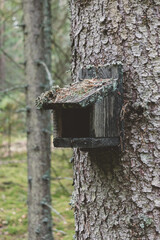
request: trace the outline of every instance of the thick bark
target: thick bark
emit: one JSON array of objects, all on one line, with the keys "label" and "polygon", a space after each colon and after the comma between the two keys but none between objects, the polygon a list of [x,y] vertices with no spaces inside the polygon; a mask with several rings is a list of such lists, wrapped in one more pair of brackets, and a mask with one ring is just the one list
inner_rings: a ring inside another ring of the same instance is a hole
[{"label": "thick bark", "polygon": [[45,62],[48,64],[50,60],[48,49],[50,48],[50,42],[48,43],[44,38],[46,34],[47,22],[48,22],[46,12],[44,14],[44,7],[47,6],[48,11],[50,6],[49,1],[29,0],[23,2],[25,27],[24,31],[25,39],[25,47],[26,69],[26,77],[28,85],[27,96],[27,135],[28,139],[27,143],[28,159],[28,181],[29,185],[28,190],[28,211],[29,233],[29,240],[52,240],[52,228],[51,211],[50,207],[51,203],[50,188],[50,113],[40,110],[36,110],[35,103],[36,97],[40,95],[43,90],[46,89],[46,85],[49,85],[46,79],[46,74],[43,65],[39,64],[39,62]]},{"label": "thick bark", "polygon": [[95,239],[100,240],[104,239],[107,240],[132,240],[136,239],[147,240],[156,240],[160,239],[160,156],[159,152],[160,148],[160,95],[159,91],[160,61],[159,39],[160,37],[160,4],[158,0],[148,0],[144,1],[138,0],[105,0],[79,1],[72,0],[71,5],[72,27],[71,31],[73,59],[72,64],[73,79],[78,81],[78,73],[80,68],[87,65],[103,65],[107,63],[112,63],[120,61],[123,65],[124,73],[124,92],[125,94],[123,112],[125,125],[125,150],[122,155],[117,149],[82,151],[75,148],[74,167],[74,179],[75,191],[74,196],[75,204],[76,240],[91,240]]}]

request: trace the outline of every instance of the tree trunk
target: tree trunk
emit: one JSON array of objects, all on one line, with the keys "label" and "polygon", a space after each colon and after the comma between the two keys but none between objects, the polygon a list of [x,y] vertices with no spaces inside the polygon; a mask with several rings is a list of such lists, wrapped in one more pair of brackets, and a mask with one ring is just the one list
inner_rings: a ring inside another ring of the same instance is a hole
[{"label": "tree trunk", "polygon": [[79,149],[75,149],[74,165],[74,182],[75,190],[74,194],[75,204],[76,240],[133,240],[137,239],[142,240],[156,240],[160,239],[160,156],[159,152],[160,148],[160,92],[159,94],[160,60],[159,42],[160,34],[160,4],[158,0],[148,0],[144,1],[138,0],[105,0],[79,1],[71,0],[71,11],[72,25],[71,29],[72,47],[72,72],[74,81],[78,81],[78,73],[80,68],[89,65],[105,65],[107,62],[111,64],[119,61],[123,64],[124,96],[124,102],[123,111],[125,127],[124,129],[125,137],[125,151],[122,153],[116,149],[83,151]]},{"label": "tree trunk", "polygon": [[[47,33],[50,34],[50,25],[45,25],[48,23],[47,16],[49,17],[50,5],[50,1],[28,0],[23,2],[25,29],[24,27],[25,45],[26,71],[26,77],[28,86],[27,95],[27,131],[28,171],[28,208],[29,240],[53,240],[52,233],[51,207],[50,184],[50,113],[41,110],[37,110],[35,106],[35,98],[40,95],[49,85],[46,79],[46,74],[43,65],[39,62],[50,64],[50,42],[50,37],[48,37],[49,41],[45,38],[47,29]],[[45,14],[47,10],[49,15]]]},{"label": "tree trunk", "polygon": [[[1,50],[0,51],[0,87],[2,90],[5,86],[5,57]],[[3,16],[0,16],[0,49],[2,48],[3,50],[4,44],[4,36],[5,26],[3,18]],[[3,11],[4,5],[4,0],[1,0],[0,3],[0,10]]]}]

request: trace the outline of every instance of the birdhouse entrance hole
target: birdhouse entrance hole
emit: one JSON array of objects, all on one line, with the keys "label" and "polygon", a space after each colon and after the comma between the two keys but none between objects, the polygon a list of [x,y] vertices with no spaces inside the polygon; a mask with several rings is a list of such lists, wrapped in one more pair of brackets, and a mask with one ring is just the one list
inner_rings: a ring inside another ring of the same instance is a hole
[{"label": "birdhouse entrance hole", "polygon": [[88,137],[89,135],[89,130],[90,116],[90,112],[88,108],[84,109],[62,109],[62,137],[67,138],[72,138],[76,137],[77,138]]}]

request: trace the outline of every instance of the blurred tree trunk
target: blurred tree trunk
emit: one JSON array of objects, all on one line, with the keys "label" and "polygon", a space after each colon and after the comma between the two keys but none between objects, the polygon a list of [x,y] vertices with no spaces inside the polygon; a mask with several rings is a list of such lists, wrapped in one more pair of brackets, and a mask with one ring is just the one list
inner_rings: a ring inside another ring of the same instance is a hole
[{"label": "blurred tree trunk", "polygon": [[89,1],[71,0],[71,11],[72,25],[71,29],[72,45],[72,72],[74,80],[78,80],[78,72],[81,67],[89,65],[103,65],[107,63],[111,64],[119,61],[123,64],[124,74],[124,90],[125,94],[123,111],[125,123],[125,150],[122,155],[116,149],[83,151],[79,149],[75,150],[74,166],[75,204],[76,240],[133,240],[137,239],[142,240],[160,240],[160,156],[159,152],[160,148],[160,92],[159,84],[160,72],[160,53],[159,49],[160,35],[160,4],[158,0],[139,1],[131,0],[124,0],[120,1],[114,0],[95,0]]},{"label": "blurred tree trunk", "polygon": [[[3,53],[2,52],[1,50],[0,52],[0,87],[2,90],[5,86],[4,87],[5,83],[5,57]],[[4,36],[5,26],[2,14],[1,13],[0,20],[0,49],[2,48],[3,50],[4,42]],[[4,0],[1,0],[0,3],[0,11],[3,11],[4,5]]]},{"label": "blurred tree trunk", "polygon": [[44,67],[42,63],[47,64],[50,70],[51,56],[50,46],[51,32],[51,21],[50,0],[38,1],[40,0],[28,0],[23,2],[24,18],[25,26],[24,30],[25,46],[26,74],[26,80],[28,85],[27,96],[27,131],[28,171],[28,210],[29,240],[53,240],[52,231],[51,206],[50,183],[50,113],[45,111],[35,109],[35,98],[38,96],[48,88],[49,84]]}]

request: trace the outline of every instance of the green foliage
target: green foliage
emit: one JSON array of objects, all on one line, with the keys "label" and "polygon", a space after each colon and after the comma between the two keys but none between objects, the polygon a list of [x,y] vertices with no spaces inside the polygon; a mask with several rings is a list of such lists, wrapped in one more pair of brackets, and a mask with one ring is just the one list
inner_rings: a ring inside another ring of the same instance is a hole
[{"label": "green foliage", "polygon": [[24,82],[24,70],[22,63],[24,62],[23,45],[23,32],[21,27],[20,26],[22,23],[22,15],[23,17],[22,6],[21,1],[4,1],[4,6],[2,10],[1,9],[2,13],[1,21],[3,25],[4,23],[5,29],[3,35],[4,40],[5,40],[3,44],[2,49],[0,49],[0,54],[3,54],[5,58],[5,85],[6,87],[15,85],[16,84]]},{"label": "green foliage", "polygon": [[[1,208],[0,210],[1,212],[0,217],[1,231],[0,229],[1,235],[0,239],[17,239],[13,237],[15,236],[13,235],[20,235],[25,233],[26,231],[27,214],[26,216],[27,209],[27,205],[26,202],[27,198],[26,194],[27,190],[27,183],[26,178],[27,178],[26,174],[27,168],[26,163],[18,161],[20,162],[18,164],[13,162],[14,163],[6,164],[1,166],[0,179],[0,187],[1,185],[0,192],[0,204]],[[7,159],[7,158],[2,161],[2,163],[6,163]],[[20,157],[24,157],[24,153],[23,155]]]},{"label": "green foliage", "polygon": [[[22,132],[25,127],[25,112],[19,112],[19,109],[24,105],[20,105],[24,102],[24,97],[26,96],[22,93],[14,93],[7,95],[3,96],[0,102],[0,132],[6,135],[8,135],[9,127],[11,127],[13,132],[9,133],[13,136],[17,135],[17,132]],[[17,99],[18,97],[19,101]]]},{"label": "green foliage", "polygon": [[52,38],[52,68],[53,78],[56,82],[57,85],[63,86],[63,85],[71,82],[70,65],[71,52],[70,45],[70,29],[69,10],[68,1],[66,0],[58,1],[60,0],[53,0],[52,3],[52,24],[53,28],[52,33],[53,31]]},{"label": "green foliage", "polygon": [[[0,9],[0,28],[4,23],[5,29],[3,34],[4,40],[3,49],[0,49],[0,56],[5,57],[5,85],[0,87],[0,145],[6,145],[6,140],[10,146],[11,142],[11,137],[14,145],[14,139],[17,139],[19,135],[22,143],[25,130],[25,112],[26,108],[25,103],[25,96],[24,91],[22,88],[13,92],[8,89],[20,85],[25,85],[24,66],[23,41],[23,23],[22,0],[14,0],[12,1],[4,1],[4,5],[3,9]],[[14,156],[1,158],[1,161],[5,163],[1,165],[0,178],[0,240],[27,240],[27,172],[26,153],[22,153],[14,152]],[[72,190],[72,181],[67,179],[58,180],[58,176],[65,177],[72,177],[72,172],[71,167],[68,161],[71,155],[71,151],[58,150],[54,152],[53,157],[54,164],[52,170],[52,179],[53,177],[52,191],[53,207],[64,217],[62,218],[53,213],[54,228],[66,232],[66,236],[59,232],[54,232],[55,240],[71,240],[73,235],[74,228],[73,213],[70,209],[69,203]],[[52,0],[52,22],[53,26],[52,47],[52,74],[54,81],[62,86],[66,81],[70,81],[70,76],[67,72],[70,68],[70,40],[69,36],[70,28],[70,21],[69,23],[67,0],[57,1],[59,0]],[[9,90],[7,91],[3,92],[4,88]],[[19,150],[17,146],[13,147]],[[7,164],[7,161],[12,162]]]},{"label": "green foliage", "polygon": [[[11,159],[3,158],[0,163],[1,164],[0,179],[0,239],[5,240],[27,240],[27,174],[26,153],[19,153],[19,154],[15,152]],[[54,232],[55,240],[72,240],[74,233],[74,227],[73,210],[70,209],[69,203],[73,188],[72,185],[72,168],[69,159],[71,158],[72,152],[71,150],[65,150],[62,149],[58,150],[53,150],[52,155],[53,166],[51,172],[52,181],[51,182],[52,205],[60,214],[60,216],[54,213],[53,212]]]},{"label": "green foliage", "polygon": [[[4,1],[4,5],[3,9],[0,9],[0,28],[4,23],[5,29],[3,35],[5,40],[3,45],[3,49],[0,49],[0,57],[2,54],[5,58],[5,83],[4,88],[10,89],[12,87],[25,84],[24,66],[23,39],[23,17],[22,4],[20,0]],[[61,86],[71,81],[70,70],[70,35],[69,37],[70,29],[70,23],[69,16],[68,1],[66,0],[58,1],[60,0],[51,0],[52,8],[52,72],[51,72],[56,85],[57,83]],[[13,92],[14,91],[6,91],[5,94],[0,92],[0,133],[8,134],[8,120],[10,116],[9,108],[11,108],[12,113],[11,120],[12,135],[19,134],[19,132],[25,131],[25,112],[18,111],[21,109],[25,110],[25,95],[23,94],[24,90],[21,88]],[[2,89],[0,86],[0,90]],[[1,75],[0,78],[1,81]]]},{"label": "green foliage", "polygon": [[10,111],[12,112],[16,110],[17,106],[16,102],[13,101],[13,99],[14,95],[13,94],[9,96],[11,97],[6,96],[5,95],[0,103],[0,110],[11,112]]}]

